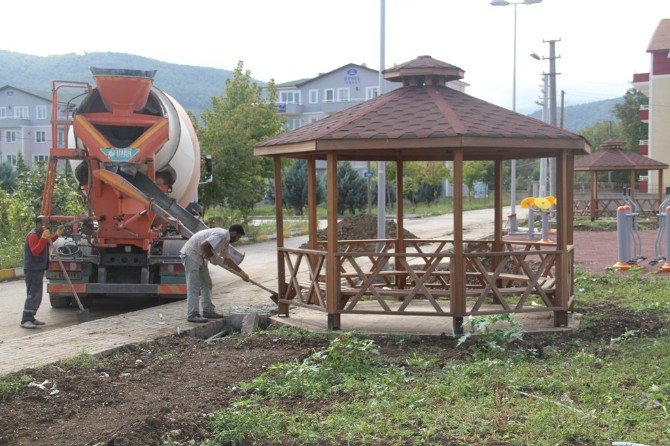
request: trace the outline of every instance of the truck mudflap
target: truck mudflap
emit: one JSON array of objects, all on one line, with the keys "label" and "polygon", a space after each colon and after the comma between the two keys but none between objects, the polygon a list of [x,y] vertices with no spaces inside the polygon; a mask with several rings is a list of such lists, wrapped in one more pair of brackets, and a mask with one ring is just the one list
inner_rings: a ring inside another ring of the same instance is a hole
[{"label": "truck mudflap", "polygon": [[[73,283],[73,287],[78,294],[144,294],[167,295],[186,295],[187,291],[187,284],[108,284],[90,283],[86,284],[78,283]],[[66,295],[72,295],[72,288],[66,283],[47,283],[47,292],[51,294]]]}]

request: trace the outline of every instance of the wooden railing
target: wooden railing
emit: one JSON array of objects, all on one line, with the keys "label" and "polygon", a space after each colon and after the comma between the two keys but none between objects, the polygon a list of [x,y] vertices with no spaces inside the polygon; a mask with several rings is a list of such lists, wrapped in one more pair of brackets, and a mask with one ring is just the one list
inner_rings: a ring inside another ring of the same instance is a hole
[{"label": "wooden railing", "polygon": [[[335,257],[338,263],[337,289],[338,313],[454,316],[451,305],[455,291],[452,267],[454,259],[452,240],[404,240],[405,252],[395,252],[396,240],[369,240],[339,241]],[[464,276],[459,279],[465,283],[465,315],[567,310],[566,306],[557,305],[555,297],[557,286],[556,267],[564,254],[570,258],[568,275],[572,272],[571,247],[566,253],[557,250],[555,245],[536,242],[502,242],[496,252],[492,241],[472,241],[464,243]],[[280,302],[325,311],[327,307],[325,267],[326,250],[280,248],[286,267],[286,294],[280,297]],[[383,247],[380,253],[374,249],[378,242]]]},{"label": "wooden railing", "polygon": [[[597,217],[616,217],[618,207],[626,204],[623,199],[618,198],[597,199]],[[661,203],[658,198],[633,198],[632,200],[637,206],[640,215],[646,217],[655,216]],[[591,199],[574,199],[573,206],[574,215],[579,216],[591,216]]]}]

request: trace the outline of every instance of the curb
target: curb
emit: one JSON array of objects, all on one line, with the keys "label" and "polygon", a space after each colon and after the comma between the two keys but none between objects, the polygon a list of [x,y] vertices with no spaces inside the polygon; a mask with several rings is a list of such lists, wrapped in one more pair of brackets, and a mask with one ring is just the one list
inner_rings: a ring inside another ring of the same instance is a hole
[{"label": "curb", "polygon": [[24,278],[24,272],[22,267],[17,267],[19,268],[0,269],[0,282],[9,281]]}]

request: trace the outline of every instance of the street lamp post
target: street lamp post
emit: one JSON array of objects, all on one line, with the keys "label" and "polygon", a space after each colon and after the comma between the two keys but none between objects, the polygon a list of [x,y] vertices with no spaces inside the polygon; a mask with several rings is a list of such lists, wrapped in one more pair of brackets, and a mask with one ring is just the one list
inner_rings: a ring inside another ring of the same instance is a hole
[{"label": "street lamp post", "polygon": [[[494,6],[503,6],[514,5],[514,29],[513,52],[513,97],[512,106],[513,111],[516,111],[516,63],[517,41],[517,5],[522,4],[528,5],[542,2],[542,0],[527,0],[519,1],[493,0],[489,3]],[[516,159],[511,160],[510,187],[511,212],[509,218],[509,229],[510,233],[515,233],[518,229],[515,209],[516,195]]]}]

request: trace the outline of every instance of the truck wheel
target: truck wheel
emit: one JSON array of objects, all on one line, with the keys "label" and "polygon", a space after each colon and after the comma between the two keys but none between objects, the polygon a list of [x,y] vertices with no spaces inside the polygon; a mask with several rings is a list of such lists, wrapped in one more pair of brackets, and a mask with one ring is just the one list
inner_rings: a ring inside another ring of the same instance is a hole
[{"label": "truck wheel", "polygon": [[72,298],[70,296],[54,295],[50,294],[49,297],[52,308],[65,308],[69,307],[70,303],[72,302]]}]

